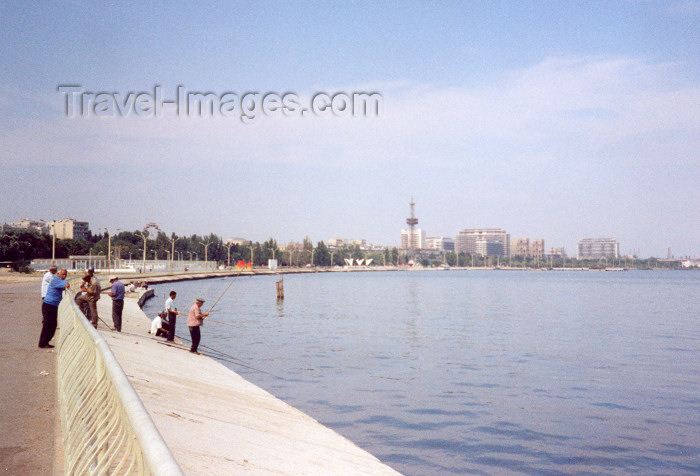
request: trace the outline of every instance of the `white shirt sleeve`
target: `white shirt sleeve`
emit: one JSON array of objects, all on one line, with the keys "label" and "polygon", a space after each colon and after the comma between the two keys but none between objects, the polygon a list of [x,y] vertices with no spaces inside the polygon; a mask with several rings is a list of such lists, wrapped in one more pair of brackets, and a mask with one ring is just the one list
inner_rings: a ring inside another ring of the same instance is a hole
[{"label": "white shirt sleeve", "polygon": [[41,293],[42,299],[45,297],[48,289],[49,284],[52,279],[54,275],[49,272],[47,272],[43,277],[41,287]]}]

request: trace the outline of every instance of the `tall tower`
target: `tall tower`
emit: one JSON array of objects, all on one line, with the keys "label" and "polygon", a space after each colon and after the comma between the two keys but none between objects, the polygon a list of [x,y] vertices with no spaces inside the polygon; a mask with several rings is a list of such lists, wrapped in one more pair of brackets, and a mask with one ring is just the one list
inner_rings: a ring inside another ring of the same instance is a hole
[{"label": "tall tower", "polygon": [[412,196],[411,200],[410,207],[411,208],[410,217],[406,219],[406,223],[407,223],[409,227],[409,231],[408,244],[407,248],[412,249],[420,248],[418,244],[416,244],[415,233],[415,227],[418,223],[418,219],[415,217],[414,208],[415,204]]}]

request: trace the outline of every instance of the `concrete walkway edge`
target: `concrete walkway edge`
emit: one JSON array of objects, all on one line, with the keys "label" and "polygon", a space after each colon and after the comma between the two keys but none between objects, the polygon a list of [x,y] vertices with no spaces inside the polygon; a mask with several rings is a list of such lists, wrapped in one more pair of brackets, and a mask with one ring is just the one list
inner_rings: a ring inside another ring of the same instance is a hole
[{"label": "concrete walkway edge", "polygon": [[[247,381],[214,359],[206,356],[193,354],[184,345],[168,346],[164,341],[149,334],[150,320],[139,307],[135,298],[126,298],[124,308],[122,333],[108,330],[101,321],[98,327],[148,411],[171,451],[186,474],[232,474],[333,475],[342,474],[365,475],[394,475],[399,474],[372,455],[310,417]],[[104,296],[98,303],[99,313],[104,322],[111,325],[111,298]],[[178,324],[185,324],[181,317]]]}]

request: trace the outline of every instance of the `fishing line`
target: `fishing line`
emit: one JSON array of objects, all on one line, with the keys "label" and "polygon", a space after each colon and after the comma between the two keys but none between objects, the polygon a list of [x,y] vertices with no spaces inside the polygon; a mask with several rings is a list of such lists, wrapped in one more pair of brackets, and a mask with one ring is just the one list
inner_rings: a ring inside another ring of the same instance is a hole
[{"label": "fishing line", "polygon": [[[278,379],[284,380],[284,378],[271,373],[267,371],[250,366],[241,362],[236,358],[230,355],[216,349],[200,344],[199,347],[207,349],[212,352],[203,355],[205,355],[220,360],[228,362],[258,372],[264,373]],[[111,329],[113,333],[141,338],[145,338],[168,346],[180,348],[184,350],[188,350],[187,347],[182,347],[174,343],[167,341],[163,341],[161,337],[157,337],[151,334],[146,335],[130,333],[125,331],[119,332]],[[182,336],[176,336],[180,339],[191,343],[191,340]],[[211,355],[215,353],[220,355]]]},{"label": "fishing line", "polygon": [[[235,358],[235,357],[213,348],[201,344],[198,346],[213,352],[221,355],[226,358],[217,357],[212,355],[208,355],[211,357],[227,361],[233,364],[241,366],[249,369],[255,371],[263,373],[269,375],[278,379],[284,380],[284,378],[276,375],[264,370],[256,368],[240,362],[239,359]],[[188,342],[191,342],[191,340],[186,338],[187,337],[177,336],[181,339]]]},{"label": "fishing line", "polygon": [[[200,344],[199,347],[212,351],[209,353],[204,353],[202,354],[212,358],[226,362],[246,368],[253,371],[260,372],[281,380],[285,378],[276,375],[264,370],[256,368],[240,362],[234,357],[230,355],[213,348]],[[127,332],[118,332],[110,328],[114,333],[142,338],[147,338],[158,343],[172,347],[179,348],[183,350],[188,350],[186,346],[181,346],[169,341],[164,341],[159,337],[155,337],[154,335],[144,336],[140,334],[136,334]],[[191,340],[181,336],[176,336],[180,339],[191,343]]]},{"label": "fishing line", "polygon": [[235,325],[230,323],[219,321],[214,320],[207,317],[208,318],[203,318],[206,319],[208,323],[209,322],[226,325],[230,326],[235,327]]}]

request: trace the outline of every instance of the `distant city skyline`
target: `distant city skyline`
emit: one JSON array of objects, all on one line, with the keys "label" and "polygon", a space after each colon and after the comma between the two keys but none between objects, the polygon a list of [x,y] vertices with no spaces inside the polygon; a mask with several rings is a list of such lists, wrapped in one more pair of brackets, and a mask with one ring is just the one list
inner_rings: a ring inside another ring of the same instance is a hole
[{"label": "distant city skyline", "polygon": [[[503,234],[504,238],[501,255],[522,255],[522,251],[517,252],[511,247],[515,245],[522,246],[522,242],[530,242],[530,236],[512,236],[503,229],[464,229],[452,237],[444,235],[427,236],[426,230],[417,228],[416,232],[420,235],[421,249],[430,249],[438,242],[438,250],[456,250],[462,253],[465,249],[465,244],[460,245],[460,235],[466,231],[477,231],[481,233],[495,232]],[[636,248],[631,248],[629,252],[624,252],[616,238],[599,236],[601,237],[583,237],[577,240],[576,247],[569,248],[556,244],[543,245],[547,242],[545,238],[533,238],[532,242],[535,248],[529,250],[525,254],[541,258],[552,253],[561,254],[562,250],[570,257],[580,256],[582,243],[589,242],[607,241],[615,243],[614,248],[616,254],[620,256],[635,255],[641,259],[650,257],[663,258],[671,257],[680,258],[698,258],[690,255],[678,255],[671,252],[672,247],[667,248],[667,255],[658,255],[642,256]],[[401,241],[398,245],[378,242],[373,242],[362,237],[350,237],[338,235],[318,240],[309,237],[315,245],[321,241],[330,246],[339,246],[340,241],[347,245],[363,244],[374,247],[386,247],[407,248],[408,239],[404,236],[407,229],[401,229]],[[54,219],[32,218],[25,217],[15,220],[0,220],[0,225],[14,225],[40,232],[39,225],[43,225],[50,228]],[[67,218],[55,219],[56,224],[61,223],[64,228],[62,232],[56,234],[60,238],[68,238],[63,221],[74,221],[82,227],[81,238],[89,229],[93,235],[106,233],[106,228],[96,229],[89,228],[89,222]],[[232,238],[233,235],[223,235],[212,232],[226,241],[242,240],[263,243],[271,238],[277,240],[279,247],[291,243],[301,243],[308,235],[299,238],[287,240],[280,240],[273,236],[262,239],[240,238]],[[121,231],[133,232],[144,228],[122,228],[112,226],[110,233],[117,236]],[[468,252],[480,254],[491,254],[477,249],[473,243]],[[195,234],[208,237],[209,233],[175,233],[179,236],[190,236]],[[153,222],[148,225],[158,225]],[[443,242],[447,242],[447,249]]]},{"label": "distant city skyline", "polygon": [[[53,3],[25,2],[0,4],[0,55],[0,220],[73,218],[89,222],[92,230],[119,228],[135,230],[155,221],[165,233],[240,236],[262,242],[272,237],[282,243],[309,237],[315,242],[341,236],[399,247],[411,196],[416,200],[416,215],[427,235],[455,237],[463,228],[503,228],[513,237],[545,238],[547,244],[573,252],[582,237],[614,237],[624,255],[635,249],[644,256],[700,256],[700,46],[697,35],[699,0],[580,2],[345,2],[339,15],[337,2],[267,4],[233,2],[207,8],[195,2],[171,2],[167,8],[134,3],[74,0]],[[219,109],[228,97],[237,116],[177,115],[172,104],[165,115],[137,114],[151,106],[151,95],[138,102],[129,92],[151,92],[173,101],[179,88],[215,95]],[[340,100],[323,110],[328,98],[351,98],[355,92],[381,96],[381,112],[361,117],[345,114]],[[89,96],[90,115],[66,115],[65,85],[107,97]],[[241,120],[243,109],[258,107],[257,119]],[[318,96],[321,109],[303,116],[300,107],[311,107]],[[114,114],[99,115],[102,106]]]}]

